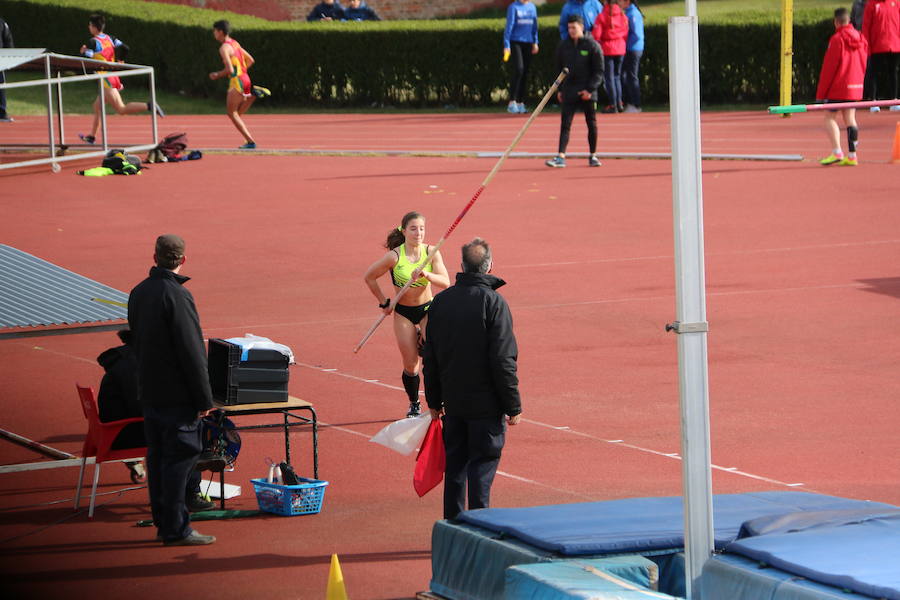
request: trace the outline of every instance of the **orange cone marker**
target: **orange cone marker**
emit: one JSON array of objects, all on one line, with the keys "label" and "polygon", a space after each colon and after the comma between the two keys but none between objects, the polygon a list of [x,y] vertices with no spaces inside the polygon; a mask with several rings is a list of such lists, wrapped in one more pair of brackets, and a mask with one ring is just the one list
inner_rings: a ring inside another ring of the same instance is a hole
[{"label": "orange cone marker", "polygon": [[348,600],[341,568],[336,554],[332,554],[331,563],[327,587],[326,600]]},{"label": "orange cone marker", "polygon": [[898,121],[896,127],[893,143],[892,155],[891,162],[894,164],[900,164],[900,121]]}]

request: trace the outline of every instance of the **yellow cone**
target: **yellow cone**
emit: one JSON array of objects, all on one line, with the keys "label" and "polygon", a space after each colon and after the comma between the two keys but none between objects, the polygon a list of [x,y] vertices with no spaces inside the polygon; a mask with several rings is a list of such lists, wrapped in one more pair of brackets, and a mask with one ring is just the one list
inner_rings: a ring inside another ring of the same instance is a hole
[{"label": "yellow cone", "polygon": [[344,584],[344,580],[338,558],[336,554],[332,554],[331,563],[326,595],[326,600],[348,600]]}]

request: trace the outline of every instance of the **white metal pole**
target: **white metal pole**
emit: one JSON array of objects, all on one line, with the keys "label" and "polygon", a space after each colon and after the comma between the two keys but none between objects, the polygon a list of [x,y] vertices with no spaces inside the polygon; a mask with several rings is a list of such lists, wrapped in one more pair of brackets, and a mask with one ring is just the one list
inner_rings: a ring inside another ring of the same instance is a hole
[{"label": "white metal pole", "polygon": [[151,118],[152,138],[154,143],[158,143],[158,127],[156,107],[155,77],[153,69],[150,69],[149,78],[151,102]]},{"label": "white metal pole", "polygon": [[49,148],[49,152],[52,165],[55,165],[56,152],[56,148],[53,118],[53,97],[51,71],[50,56],[45,56],[45,73],[47,81],[47,110],[48,126]]},{"label": "white metal pole", "polygon": [[697,17],[697,7],[696,0],[685,0],[686,16],[693,17]]},{"label": "white metal pole", "polygon": [[676,284],[676,322],[670,326],[677,334],[680,390],[681,434],[686,555],[685,568],[687,599],[700,599],[699,580],[703,565],[711,555],[714,544],[713,532],[707,365],[707,331],[705,295],[699,95],[699,53],[697,16],[671,17],[668,26],[669,41],[670,107],[672,143],[673,202]]},{"label": "white metal pole", "polygon": [[108,140],[108,136],[106,114],[106,108],[104,84],[105,79],[98,79],[101,123],[101,130],[103,138],[103,151],[107,153],[109,149]]},{"label": "white metal pole", "polygon": [[59,137],[61,146],[65,144],[64,111],[62,92],[62,75],[61,71],[57,71],[57,78],[56,88],[57,92],[57,109],[58,117]]}]

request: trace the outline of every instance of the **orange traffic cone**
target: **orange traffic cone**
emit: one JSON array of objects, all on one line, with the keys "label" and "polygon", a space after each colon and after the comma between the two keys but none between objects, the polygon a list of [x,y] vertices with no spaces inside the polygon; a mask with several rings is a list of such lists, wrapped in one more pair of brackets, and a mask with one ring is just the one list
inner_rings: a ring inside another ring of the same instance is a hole
[{"label": "orange traffic cone", "polygon": [[894,164],[900,164],[900,121],[898,121],[896,127],[893,143],[892,155],[891,162]]},{"label": "orange traffic cone", "polygon": [[341,568],[336,554],[332,554],[329,576],[327,585],[326,600],[348,600]]}]

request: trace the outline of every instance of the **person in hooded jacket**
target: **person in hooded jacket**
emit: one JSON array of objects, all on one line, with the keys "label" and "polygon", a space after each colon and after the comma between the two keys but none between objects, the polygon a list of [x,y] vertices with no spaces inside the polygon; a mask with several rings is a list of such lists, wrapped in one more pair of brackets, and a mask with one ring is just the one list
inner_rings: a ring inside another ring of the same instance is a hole
[{"label": "person in hooded jacket", "polygon": [[[845,102],[862,100],[868,45],[866,40],[850,23],[849,11],[845,8],[840,8],[834,11],[835,32],[829,41],[820,75],[816,98],[825,102]],[[848,145],[848,156],[844,156],[840,143],[840,131],[836,118],[837,110],[825,111],[825,130],[833,149],[830,155],[820,160],[820,164],[827,166],[837,164],[844,166],[857,166],[858,127],[855,116],[855,108],[842,108],[840,112],[847,131]]]},{"label": "person in hooded jacket", "polygon": [[597,17],[602,11],[602,7],[599,0],[568,0],[561,10],[559,25],[560,34],[563,41],[569,38],[568,24],[570,15],[576,15],[580,16],[584,27],[584,33],[587,35],[591,33],[591,29]]},{"label": "person in hooded jacket", "polygon": [[[872,73],[869,79],[870,85],[867,96],[873,100],[878,100],[878,79],[887,79],[889,92],[885,94],[887,99],[897,99],[900,95],[900,37],[900,0],[868,0],[863,14],[862,33],[868,43]],[[890,110],[900,110],[900,105],[890,107]]]},{"label": "person in hooded jacket", "polygon": [[453,519],[466,508],[466,495],[469,510],[489,507],[491,487],[505,442],[506,427],[520,422],[522,412],[517,373],[518,350],[508,303],[496,290],[506,282],[490,274],[492,259],[490,246],[482,239],[476,238],[462,247],[462,272],[457,274],[455,284],[436,295],[431,305],[423,352],[426,400],[433,419],[443,418],[443,437],[446,453],[444,496],[444,518]]},{"label": "person in hooded jacket", "polygon": [[597,17],[592,30],[592,36],[600,45],[604,58],[604,75],[605,87],[610,104],[602,112],[607,113],[624,112],[621,79],[623,61],[626,51],[626,40],[629,30],[629,22],[621,7],[621,0],[604,0],[603,12]]}]

